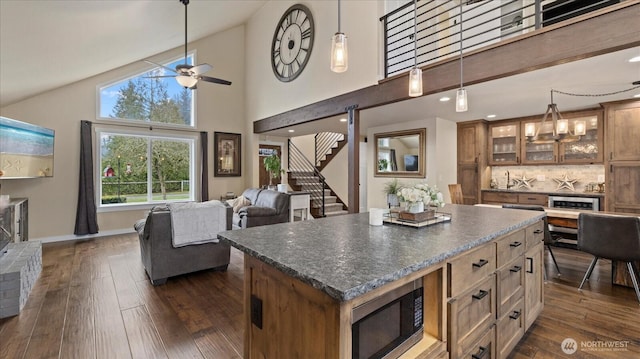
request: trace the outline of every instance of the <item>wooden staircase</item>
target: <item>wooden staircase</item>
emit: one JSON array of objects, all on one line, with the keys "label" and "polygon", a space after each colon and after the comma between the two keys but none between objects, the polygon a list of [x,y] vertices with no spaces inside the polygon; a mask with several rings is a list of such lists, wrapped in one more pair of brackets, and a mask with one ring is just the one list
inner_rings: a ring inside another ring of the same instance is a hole
[{"label": "wooden staircase", "polygon": [[338,153],[347,143],[346,136],[343,135],[342,138],[334,142],[334,144],[330,148],[329,147],[321,158],[317,159],[316,166],[319,171],[322,171],[326,166]]},{"label": "wooden staircase", "polygon": [[[322,190],[320,185],[320,179],[312,172],[288,172],[288,183],[294,191],[302,191],[310,193],[311,205],[310,209],[311,213],[314,218],[322,217]],[[346,214],[348,213],[347,208],[343,201],[339,198],[331,188],[328,187],[324,189],[325,200],[324,207],[324,216],[332,216]]]}]

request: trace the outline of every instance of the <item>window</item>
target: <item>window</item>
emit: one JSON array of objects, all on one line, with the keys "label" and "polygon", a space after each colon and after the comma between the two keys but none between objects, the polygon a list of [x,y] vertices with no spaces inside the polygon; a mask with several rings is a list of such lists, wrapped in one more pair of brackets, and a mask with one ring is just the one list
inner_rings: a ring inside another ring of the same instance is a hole
[{"label": "window", "polygon": [[[175,74],[167,69],[175,68],[176,65],[185,63],[184,57],[163,65],[166,67],[156,67],[150,70],[117,82],[108,84],[99,88],[98,93],[99,118],[171,124],[181,126],[195,127],[194,112],[194,97],[192,91],[179,85],[175,79]],[[191,65],[194,63],[194,55],[190,53],[187,57],[187,63]]]},{"label": "window", "polygon": [[127,132],[97,129],[97,136],[99,140],[98,153],[98,201],[100,208],[155,204],[176,201],[193,201],[195,197],[195,150],[196,138],[187,136],[180,137],[159,135],[137,132]]}]

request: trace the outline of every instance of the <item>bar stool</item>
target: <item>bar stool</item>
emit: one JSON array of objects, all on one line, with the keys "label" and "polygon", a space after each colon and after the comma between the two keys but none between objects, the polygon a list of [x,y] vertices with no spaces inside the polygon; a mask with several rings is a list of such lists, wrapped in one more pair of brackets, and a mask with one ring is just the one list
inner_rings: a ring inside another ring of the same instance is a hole
[{"label": "bar stool", "polygon": [[590,277],[598,259],[601,258],[626,262],[634,287],[639,303],[640,301],[640,291],[633,262],[640,261],[640,218],[633,216],[612,215],[592,213],[580,213],[578,219],[578,240],[577,245],[579,250],[592,254],[594,257],[578,289],[582,289],[585,282]]},{"label": "bar stool", "polygon": [[461,184],[449,184],[448,187],[450,193],[451,201],[452,204],[464,204],[464,200],[462,191]]},{"label": "bar stool", "polygon": [[[561,274],[558,264],[551,248],[551,245],[555,243],[555,241],[552,236],[549,229],[547,217],[544,217],[544,242],[551,256],[556,268],[558,274]],[[502,208],[518,209],[525,210],[541,211],[544,212],[544,207],[540,206],[532,205],[508,204],[503,204]],[[546,271],[545,274],[546,277]]]}]

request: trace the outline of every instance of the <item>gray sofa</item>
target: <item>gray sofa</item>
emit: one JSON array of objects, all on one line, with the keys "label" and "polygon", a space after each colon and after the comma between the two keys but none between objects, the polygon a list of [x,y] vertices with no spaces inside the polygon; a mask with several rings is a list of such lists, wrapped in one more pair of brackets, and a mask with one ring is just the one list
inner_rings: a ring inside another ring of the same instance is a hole
[{"label": "gray sofa", "polygon": [[[222,243],[209,243],[190,245],[174,248],[172,240],[171,214],[167,208],[155,208],[150,211],[146,219],[139,220],[134,226],[139,236],[142,263],[153,285],[164,284],[168,277],[189,273],[206,269],[226,270],[230,260],[230,248],[228,244]],[[230,230],[233,211],[231,207],[227,205],[219,209],[226,212],[226,226],[219,231]]]},{"label": "gray sofa", "polygon": [[241,194],[251,202],[251,205],[240,208],[237,213],[233,213],[233,229],[240,229],[285,222],[289,222],[289,196],[288,194],[270,190],[265,190],[253,188],[248,188]]}]

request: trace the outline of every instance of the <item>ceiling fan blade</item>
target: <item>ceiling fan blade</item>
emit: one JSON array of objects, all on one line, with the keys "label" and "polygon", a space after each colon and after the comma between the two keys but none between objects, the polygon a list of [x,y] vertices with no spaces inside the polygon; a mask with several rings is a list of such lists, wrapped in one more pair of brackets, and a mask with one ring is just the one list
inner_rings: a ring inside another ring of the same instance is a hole
[{"label": "ceiling fan blade", "polygon": [[143,60],[148,63],[156,66],[159,67],[163,68],[174,73],[176,73],[176,70],[160,64],[147,60]]},{"label": "ceiling fan blade", "polygon": [[191,68],[190,70],[193,74],[198,75],[199,75],[208,71],[212,69],[213,67],[210,65],[206,63],[205,63],[198,65]]},{"label": "ceiling fan blade", "polygon": [[207,76],[198,76],[198,79],[200,79],[204,81],[209,82],[225,85],[231,85],[232,83],[232,82],[225,80]]},{"label": "ceiling fan blade", "polygon": [[145,76],[141,78],[175,78],[175,75],[165,75],[161,76]]}]

